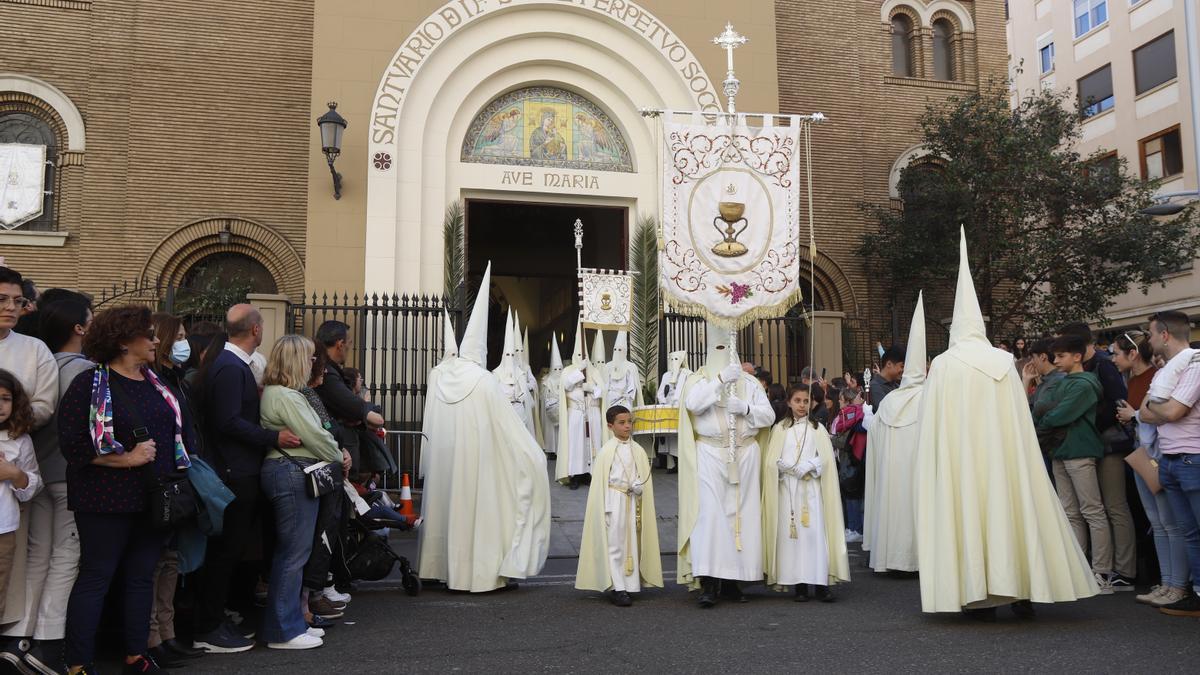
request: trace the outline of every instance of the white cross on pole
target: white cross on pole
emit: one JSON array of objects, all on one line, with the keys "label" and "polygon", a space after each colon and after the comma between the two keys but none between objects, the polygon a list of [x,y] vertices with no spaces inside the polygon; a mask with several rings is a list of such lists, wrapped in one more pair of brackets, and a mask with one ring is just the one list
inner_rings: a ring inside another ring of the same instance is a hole
[{"label": "white cross on pole", "polygon": [[735,75],[733,61],[733,50],[749,41],[748,38],[737,33],[733,28],[731,23],[727,23],[723,32],[711,41],[727,51],[727,73],[726,78],[723,82],[723,91],[727,97],[727,112],[732,115],[736,112],[735,99],[741,84]]}]

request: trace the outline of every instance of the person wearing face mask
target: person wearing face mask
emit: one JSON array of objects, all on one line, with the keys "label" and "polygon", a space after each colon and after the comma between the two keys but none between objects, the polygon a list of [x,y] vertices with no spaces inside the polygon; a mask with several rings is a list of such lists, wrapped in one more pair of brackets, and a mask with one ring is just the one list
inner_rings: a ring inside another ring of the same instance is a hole
[{"label": "person wearing face mask", "polygon": [[[176,640],[174,628],[174,597],[180,571],[179,556],[175,537],[171,536],[156,565],[154,576],[154,606],[150,616],[150,628],[148,646],[149,653],[162,667],[182,666],[181,660],[200,657],[204,652]],[[203,450],[202,436],[191,411],[190,388],[184,381],[184,366],[191,357],[191,346],[181,319],[168,313],[154,313],[151,318],[160,348],[156,350],[151,368],[179,403],[184,428],[189,430],[195,442],[188,448],[194,456],[199,456]]]}]

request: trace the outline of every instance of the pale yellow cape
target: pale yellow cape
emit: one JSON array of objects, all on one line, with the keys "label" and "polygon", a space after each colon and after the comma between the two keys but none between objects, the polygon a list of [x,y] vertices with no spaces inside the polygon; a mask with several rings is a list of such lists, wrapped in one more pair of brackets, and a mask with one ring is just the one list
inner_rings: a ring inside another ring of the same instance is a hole
[{"label": "pale yellow cape", "polygon": [[[850,574],[839,483],[834,452],[829,435],[822,425],[813,430],[816,449],[821,461],[820,487],[822,502],[823,525],[825,529],[828,552],[830,586],[850,580]],[[786,433],[790,427],[781,422],[772,429],[769,445],[763,455],[761,480],[764,569],[768,585],[776,585],[777,573],[774,569],[778,520],[778,491],[779,473],[777,463],[782,454]]]},{"label": "pale yellow cape", "polygon": [[[597,456],[593,468],[593,478],[589,491],[575,587],[582,590],[605,591],[612,587],[608,550],[607,529],[605,525],[605,493],[608,488],[608,479],[618,442],[614,437],[608,441]],[[639,573],[644,585],[662,588],[663,582],[653,487],[649,464],[645,450],[638,443],[630,441],[639,481],[645,480],[641,497],[641,522],[638,546],[640,559]]]},{"label": "pale yellow cape", "polygon": [[[698,518],[698,461],[695,434],[691,416],[685,404],[688,392],[693,384],[702,379],[717,377],[719,371],[715,371],[710,375],[707,367],[702,367],[687,378],[680,393],[679,406],[678,456],[677,460],[678,480],[677,583],[688,586],[692,590],[699,590],[700,582],[693,577],[690,556],[690,537]],[[759,381],[749,374],[743,374],[737,385],[739,394],[743,396],[748,387],[760,387]],[[765,447],[770,435],[770,428],[763,428],[757,435],[756,440],[760,449]]]}]

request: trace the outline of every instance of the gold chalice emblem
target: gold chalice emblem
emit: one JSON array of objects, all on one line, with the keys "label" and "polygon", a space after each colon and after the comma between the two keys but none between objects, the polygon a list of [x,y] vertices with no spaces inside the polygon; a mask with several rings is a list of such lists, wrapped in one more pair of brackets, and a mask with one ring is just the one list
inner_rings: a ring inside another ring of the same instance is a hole
[{"label": "gold chalice emblem", "polygon": [[601,294],[601,310],[605,311],[609,311],[612,309],[611,302],[611,295],[607,292]]},{"label": "gold chalice emblem", "polygon": [[[747,254],[748,248],[736,239],[748,228],[748,221],[743,216],[745,204],[740,202],[718,202],[720,216],[714,218],[713,225],[724,239],[710,250],[717,256],[732,258]],[[739,222],[743,223],[740,229],[735,227]],[[724,229],[719,223],[724,222]]]}]

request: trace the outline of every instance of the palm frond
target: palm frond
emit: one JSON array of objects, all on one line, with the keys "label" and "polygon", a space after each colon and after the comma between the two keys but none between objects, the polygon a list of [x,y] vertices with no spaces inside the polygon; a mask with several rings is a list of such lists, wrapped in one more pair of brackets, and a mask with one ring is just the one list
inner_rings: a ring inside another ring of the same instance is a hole
[{"label": "palm frond", "polygon": [[444,245],[444,295],[452,302],[457,302],[465,279],[464,213],[462,201],[454,200],[447,205],[443,223]]},{"label": "palm frond", "polygon": [[648,391],[654,392],[657,387],[658,369],[659,295],[658,276],[657,223],[653,217],[644,217],[637,223],[631,242],[631,268],[638,273],[634,278],[633,299],[633,321],[630,333],[631,358],[637,366]]}]

